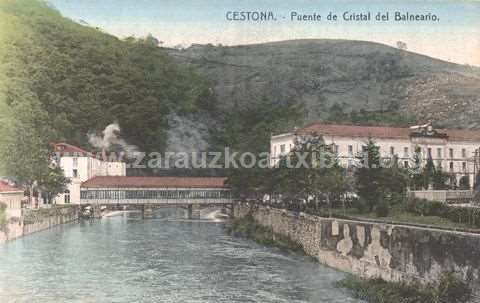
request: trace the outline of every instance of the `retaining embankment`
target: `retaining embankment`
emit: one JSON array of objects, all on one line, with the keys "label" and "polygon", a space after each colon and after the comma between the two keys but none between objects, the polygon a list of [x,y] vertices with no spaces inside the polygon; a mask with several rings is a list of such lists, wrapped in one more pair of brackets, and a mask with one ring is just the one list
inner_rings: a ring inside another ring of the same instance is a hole
[{"label": "retaining embankment", "polygon": [[237,204],[234,208],[234,214],[236,218],[243,217],[250,213],[259,224],[272,229],[274,234],[285,236],[302,246],[306,254],[314,257],[322,264],[365,278],[374,278],[379,277],[387,281],[399,281],[421,283],[434,283],[438,281],[443,273],[452,271],[469,283],[476,297],[480,295],[480,235],[450,231],[408,226],[356,221],[319,217],[306,214],[259,206],[252,207],[246,204]]},{"label": "retaining embankment", "polygon": [[7,218],[6,223],[0,230],[0,243],[40,231],[48,229],[54,226],[67,223],[72,222],[78,219],[79,209],[77,206],[72,205],[70,206],[60,206],[42,209],[23,209],[20,217],[11,217]]}]

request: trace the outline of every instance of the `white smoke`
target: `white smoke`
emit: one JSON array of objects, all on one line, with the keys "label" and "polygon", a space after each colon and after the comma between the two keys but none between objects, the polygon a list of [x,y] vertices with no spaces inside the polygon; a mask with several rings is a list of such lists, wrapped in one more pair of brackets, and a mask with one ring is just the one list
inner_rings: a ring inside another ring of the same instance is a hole
[{"label": "white smoke", "polygon": [[121,129],[117,122],[108,125],[102,132],[103,136],[99,136],[99,135],[95,133],[91,133],[87,134],[89,143],[94,147],[99,149],[103,151],[107,151],[114,147],[119,147],[128,154],[134,153],[138,151],[138,147],[134,145],[129,144],[123,139],[119,136],[121,131]]},{"label": "white smoke", "polygon": [[207,150],[209,145],[206,140],[208,136],[208,127],[203,123],[199,121],[193,121],[185,117],[181,117],[173,113],[168,116],[168,122],[170,127],[168,131],[167,148],[168,152],[194,152]]}]

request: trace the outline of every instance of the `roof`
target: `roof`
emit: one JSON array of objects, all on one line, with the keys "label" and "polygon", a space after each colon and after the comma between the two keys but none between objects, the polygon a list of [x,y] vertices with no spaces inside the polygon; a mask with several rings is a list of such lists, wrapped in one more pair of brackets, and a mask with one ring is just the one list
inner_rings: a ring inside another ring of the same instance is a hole
[{"label": "roof", "polygon": [[23,190],[21,189],[8,184],[8,183],[4,181],[0,181],[0,193],[5,192],[23,192]]},{"label": "roof", "polygon": [[109,157],[108,153],[105,151],[95,153],[87,151],[79,147],[66,143],[57,143],[52,146],[54,146],[54,152],[60,153],[61,156],[66,156],[66,157],[70,156],[79,157],[88,157],[95,158],[101,160],[105,162],[125,162],[124,157],[121,153],[117,154],[113,153],[109,155],[115,157]]},{"label": "roof", "polygon": [[[295,130],[294,133],[298,135],[308,135],[314,133],[320,135],[352,137],[367,137],[386,139],[409,139],[413,131],[409,128],[374,126],[343,125],[315,123],[305,127]],[[480,131],[470,130],[448,129],[434,129],[438,132],[447,134],[449,141],[480,141]]]},{"label": "roof", "polygon": [[222,177],[138,177],[116,176],[96,176],[82,183],[81,187],[86,188],[107,188],[111,187],[116,188],[120,187],[125,188],[183,188],[222,188],[226,187],[225,184],[226,178]]},{"label": "roof", "polygon": [[84,156],[88,156],[93,157],[95,156],[91,153],[79,147],[65,143],[56,143],[58,144],[54,144],[54,151],[57,152],[68,155]]}]

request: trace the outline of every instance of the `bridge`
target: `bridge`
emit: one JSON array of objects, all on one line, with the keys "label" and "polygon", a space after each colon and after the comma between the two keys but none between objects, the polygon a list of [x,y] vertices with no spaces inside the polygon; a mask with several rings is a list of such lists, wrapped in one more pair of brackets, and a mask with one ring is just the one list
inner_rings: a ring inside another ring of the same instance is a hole
[{"label": "bridge", "polygon": [[140,209],[144,214],[150,212],[153,208],[164,207],[184,207],[188,209],[188,218],[199,218],[200,208],[214,206],[231,206],[233,199],[231,191],[225,184],[226,178],[220,177],[137,177],[115,176],[97,176],[82,183],[80,189],[80,204],[83,205],[112,207],[116,208],[124,206]]}]

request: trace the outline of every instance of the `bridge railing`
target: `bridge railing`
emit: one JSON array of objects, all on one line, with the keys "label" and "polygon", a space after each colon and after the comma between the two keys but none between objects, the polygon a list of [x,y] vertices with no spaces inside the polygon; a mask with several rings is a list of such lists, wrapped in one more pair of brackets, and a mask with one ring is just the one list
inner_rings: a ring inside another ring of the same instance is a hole
[{"label": "bridge railing", "polygon": [[233,199],[229,198],[191,198],[189,199],[81,199],[79,204],[97,204],[106,205],[129,204],[162,204],[166,205],[187,204],[228,204],[233,202]]}]

